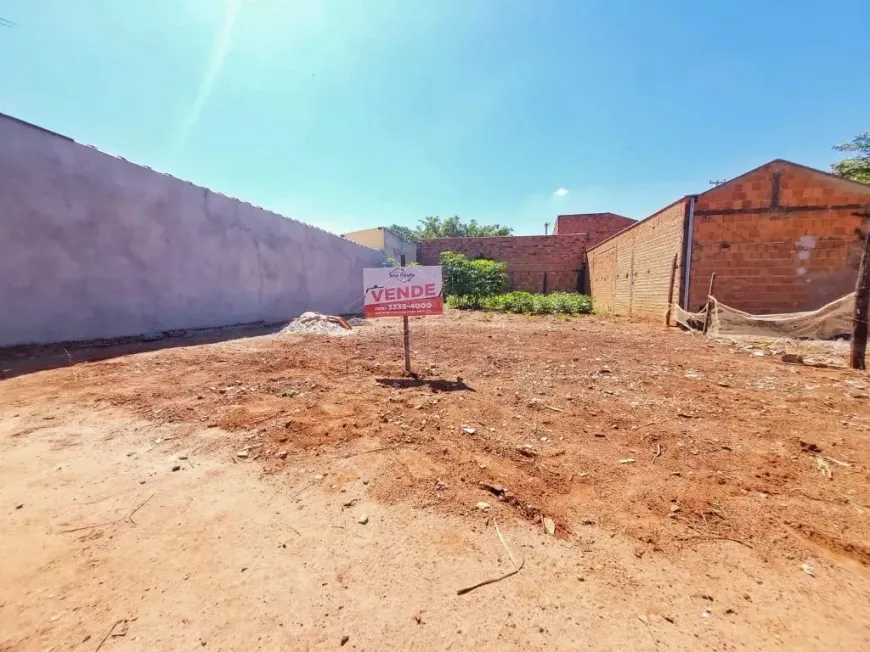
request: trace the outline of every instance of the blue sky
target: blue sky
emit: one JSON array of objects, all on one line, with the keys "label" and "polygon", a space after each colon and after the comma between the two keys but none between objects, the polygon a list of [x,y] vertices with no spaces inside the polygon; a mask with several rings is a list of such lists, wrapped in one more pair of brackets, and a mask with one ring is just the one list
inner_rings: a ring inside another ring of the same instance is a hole
[{"label": "blue sky", "polygon": [[838,157],[830,147],[870,128],[870,54],[867,49],[870,2],[642,0],[148,0],[0,0],[0,16],[17,24],[0,28],[0,59],[4,64],[0,110],[127,158],[337,232],[399,222],[410,225],[425,215],[453,215],[510,225],[520,234],[538,233],[559,213],[609,210],[641,218],[685,194],[705,190],[710,179],[729,178],[778,156],[825,169]]}]

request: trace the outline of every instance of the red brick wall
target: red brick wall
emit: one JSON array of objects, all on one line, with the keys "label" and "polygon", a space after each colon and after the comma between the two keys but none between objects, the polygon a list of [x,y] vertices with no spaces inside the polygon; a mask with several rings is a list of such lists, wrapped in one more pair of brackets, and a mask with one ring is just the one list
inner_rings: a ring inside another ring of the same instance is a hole
[{"label": "red brick wall", "polygon": [[589,250],[587,254],[589,269],[589,280],[590,288],[597,311],[623,315],[631,317],[662,318],[667,307],[669,285],[674,254],[678,256],[678,267],[674,291],[674,300],[678,302],[680,294],[681,257],[686,199],[682,199],[639,223],[634,227]]},{"label": "red brick wall", "polygon": [[565,235],[563,234],[587,233],[587,249],[592,247],[613,235],[634,224],[636,220],[612,213],[592,213],[588,214],[558,215],[554,229],[554,234]]},{"label": "red brick wall", "polygon": [[695,310],[705,302],[712,271],[717,273],[714,295],[725,304],[747,312],[765,314],[815,309],[853,290],[863,247],[862,218],[857,215],[870,200],[870,186],[848,182],[826,174],[783,161],[776,161],[700,195],[696,205],[692,255],[689,308]]},{"label": "red brick wall", "polygon": [[588,290],[593,298],[595,310],[601,313],[615,313],[617,269],[616,265],[617,257],[617,243],[612,240],[592,250],[587,252],[588,272]]},{"label": "red brick wall", "polygon": [[543,292],[545,272],[548,291],[573,291],[577,289],[579,273],[585,265],[586,233],[565,235],[458,238],[441,238],[421,241],[418,251],[418,260],[424,265],[437,265],[440,252],[451,251],[464,254],[470,258],[482,257],[506,262],[511,289],[539,292]]}]

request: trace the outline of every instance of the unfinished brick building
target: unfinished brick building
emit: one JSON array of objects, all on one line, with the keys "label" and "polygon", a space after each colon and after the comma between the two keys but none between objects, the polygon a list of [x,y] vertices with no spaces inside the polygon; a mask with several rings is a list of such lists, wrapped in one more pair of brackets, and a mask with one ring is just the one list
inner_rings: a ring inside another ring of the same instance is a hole
[{"label": "unfinished brick building", "polygon": [[821,171],[778,159],[698,195],[687,196],[587,250],[589,286],[598,310],[633,317],[662,317],[666,310],[673,261],[677,263],[674,301],[689,310],[696,310],[705,303],[711,273],[716,272],[715,296],[723,303],[750,313],[767,314],[815,309],[853,290],[870,216],[870,185],[849,181]]}]

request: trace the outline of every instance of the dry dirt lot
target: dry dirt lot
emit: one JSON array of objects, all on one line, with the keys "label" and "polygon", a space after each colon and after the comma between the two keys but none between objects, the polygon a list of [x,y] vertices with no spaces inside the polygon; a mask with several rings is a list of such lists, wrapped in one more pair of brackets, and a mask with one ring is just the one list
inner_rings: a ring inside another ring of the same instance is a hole
[{"label": "dry dirt lot", "polygon": [[[106,359],[25,374],[20,360],[1,363],[7,377],[0,385],[0,650],[406,650],[870,650],[870,469],[868,377],[864,373],[788,364],[657,325],[617,323],[597,318],[555,319],[451,312],[443,317],[412,321],[413,355],[420,382],[401,378],[400,321],[368,322],[348,337],[262,335],[206,344],[184,340],[129,347]],[[514,569],[496,530],[496,522],[521,571],[460,596],[456,590]],[[88,359],[90,351],[75,351],[71,362]]]}]

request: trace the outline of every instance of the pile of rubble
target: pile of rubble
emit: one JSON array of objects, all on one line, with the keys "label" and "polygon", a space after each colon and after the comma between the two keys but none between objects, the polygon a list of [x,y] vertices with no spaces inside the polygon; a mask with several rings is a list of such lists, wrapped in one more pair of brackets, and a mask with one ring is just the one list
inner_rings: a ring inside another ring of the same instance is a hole
[{"label": "pile of rubble", "polygon": [[279,335],[299,334],[309,334],[339,336],[349,335],[353,333],[352,328],[348,322],[340,317],[322,314],[314,312],[306,312],[285,326],[279,333]]}]

